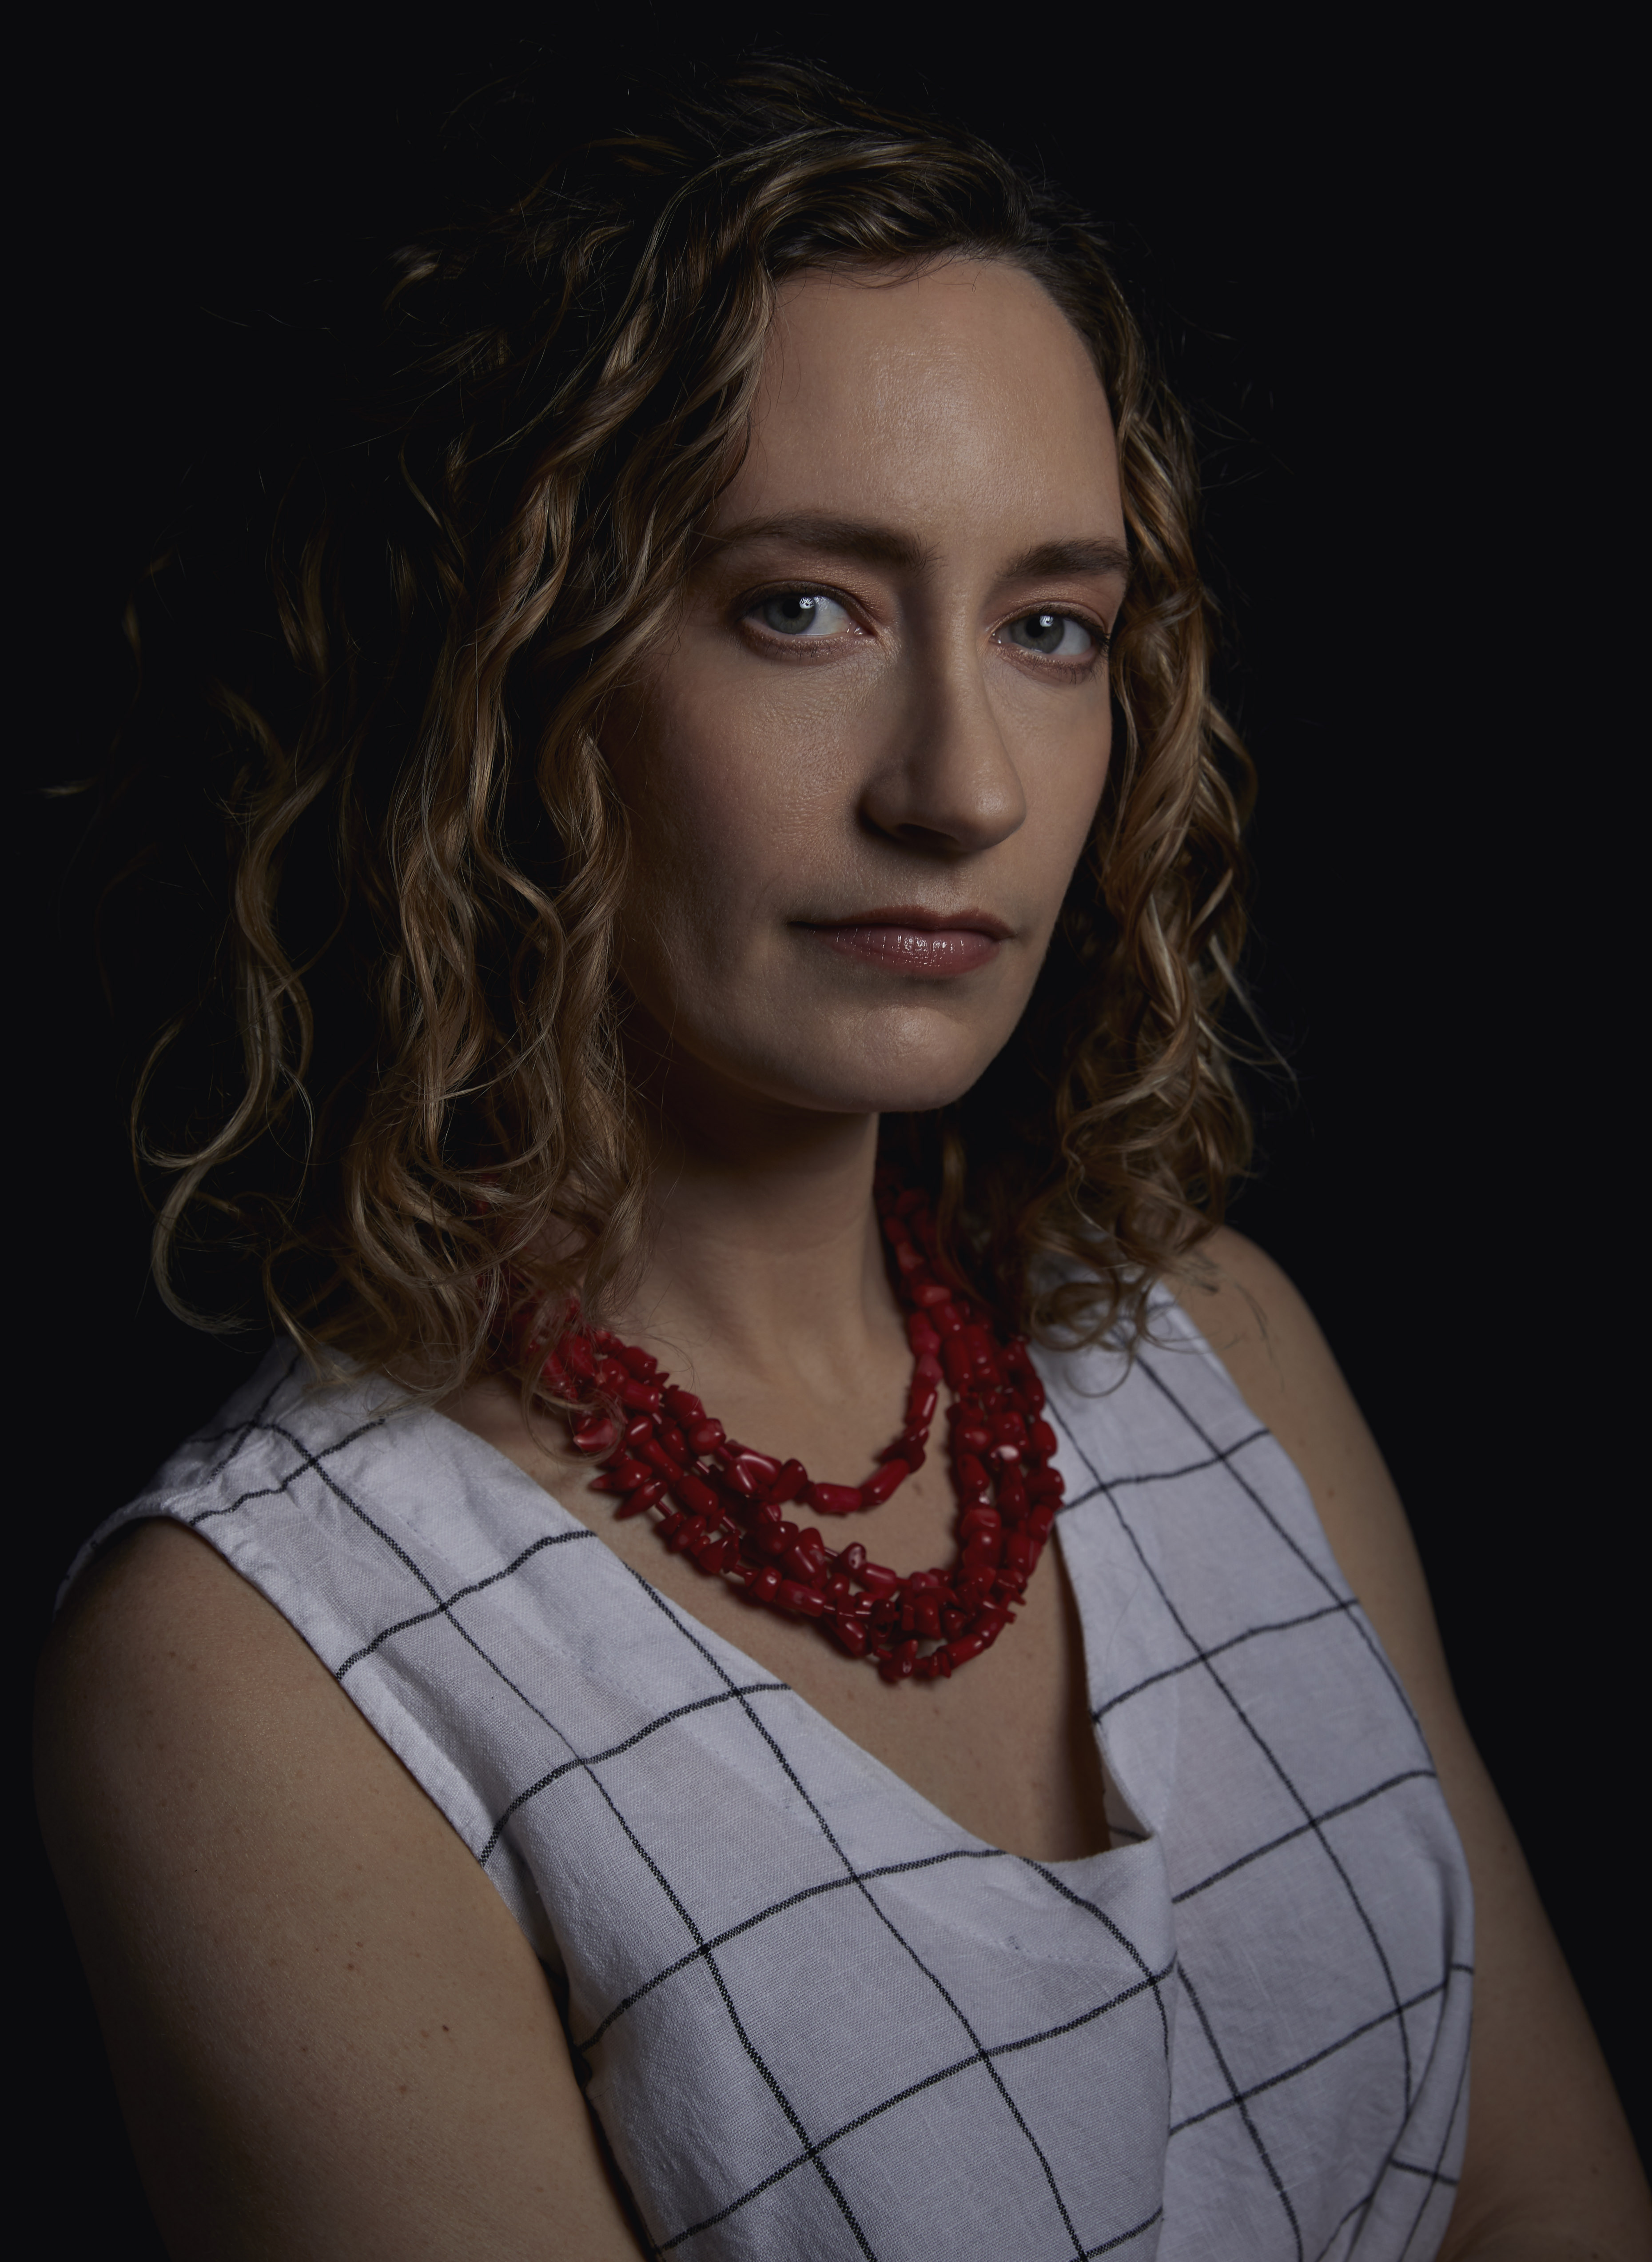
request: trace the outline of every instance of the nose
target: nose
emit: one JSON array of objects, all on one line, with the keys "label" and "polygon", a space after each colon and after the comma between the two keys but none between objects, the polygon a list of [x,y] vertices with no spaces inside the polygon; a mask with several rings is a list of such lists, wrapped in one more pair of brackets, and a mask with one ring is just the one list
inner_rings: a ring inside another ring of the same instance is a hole
[{"label": "nose", "polygon": [[982,852],[1012,835],[1027,818],[1027,803],[1023,782],[987,691],[980,660],[966,631],[913,654],[901,672],[903,680],[888,738],[861,796],[860,814],[871,829],[906,846],[950,858]]}]

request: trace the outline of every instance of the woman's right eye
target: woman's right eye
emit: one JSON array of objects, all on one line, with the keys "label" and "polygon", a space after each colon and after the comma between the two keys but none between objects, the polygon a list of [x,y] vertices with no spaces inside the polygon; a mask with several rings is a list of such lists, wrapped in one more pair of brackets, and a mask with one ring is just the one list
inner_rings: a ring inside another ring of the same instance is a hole
[{"label": "woman's right eye", "polygon": [[784,591],[761,600],[747,615],[773,632],[794,639],[820,639],[837,633],[850,623],[846,609],[837,601],[820,591]]}]

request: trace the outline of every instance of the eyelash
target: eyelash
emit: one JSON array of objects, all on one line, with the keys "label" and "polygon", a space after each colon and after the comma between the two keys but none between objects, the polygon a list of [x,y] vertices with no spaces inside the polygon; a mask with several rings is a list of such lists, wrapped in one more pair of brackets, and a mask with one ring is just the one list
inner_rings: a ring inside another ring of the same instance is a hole
[{"label": "eyelash", "polygon": [[[1113,633],[1100,622],[1066,606],[1033,604],[1008,617],[993,634],[996,635],[1016,622],[1045,612],[1056,617],[1073,620],[1094,639],[1095,650],[1081,661],[1064,661],[1030,653],[1024,656],[1048,668],[1075,676],[1088,675],[1108,658]],[[847,594],[820,583],[789,582],[770,586],[741,601],[737,617],[746,623],[765,604],[785,595],[825,596],[851,614],[858,609]],[[757,624],[758,631],[770,645],[803,645],[806,639],[784,638]]]}]

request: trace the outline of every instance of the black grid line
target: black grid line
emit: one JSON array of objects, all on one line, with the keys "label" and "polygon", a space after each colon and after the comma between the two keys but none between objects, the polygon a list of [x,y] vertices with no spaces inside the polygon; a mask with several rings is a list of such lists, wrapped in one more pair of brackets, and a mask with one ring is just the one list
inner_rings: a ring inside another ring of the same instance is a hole
[{"label": "black grid line", "polygon": [[513,1576],[526,1562],[549,1548],[578,1540],[596,1540],[596,1534],[585,1527],[546,1535],[532,1542],[507,1564],[486,1576],[454,1589],[439,1603],[384,1628],[342,1662],[335,1670],[334,1678],[341,1683],[352,1668],[374,1654],[389,1639],[449,1612],[454,1603],[479,1594]]},{"label": "black grid line", "polygon": [[[1143,1677],[1091,1710],[1091,1718],[1097,1725],[1111,1711],[1148,1689],[1176,1677],[1217,1656],[1268,1634],[1296,1630],[1347,1612],[1357,1607],[1354,1596],[1351,1596],[1292,1617],[1262,1622],[1209,1646],[1199,1646],[1191,1655]],[[1098,1486],[1089,1498],[1103,1497],[1104,1488]]]},{"label": "black grid line", "polygon": [[1232,2091],[1229,2097],[1173,2123],[1169,2133],[1172,2137],[1222,2114],[1294,2079],[1345,2049],[1361,2038],[1444,1994],[1449,1985],[1449,1973],[1440,1981],[1350,2028],[1318,2049],[1241,2089],[1233,2086],[1224,2065],[1223,2070]]},{"label": "black grid line", "polygon": [[1435,1781],[1434,1769],[1429,1768],[1404,1770],[1309,1817],[1305,1821],[1247,1851],[1173,1895],[1173,1905],[1180,1905],[1295,1840],[1318,1831],[1322,1825],[1360,1808],[1403,1784],[1416,1781]]},{"label": "black grid line", "polygon": [[199,1531],[205,1524],[238,1514],[259,1500],[290,1495],[292,1484],[301,1476],[312,1470],[319,1471],[321,1460],[348,1447],[382,1425],[376,1421],[363,1423],[312,1454],[279,1424],[263,1421],[250,1426],[261,1434],[278,1435],[297,1447],[304,1458],[286,1476],[273,1485],[249,1488],[219,1507],[203,1510],[197,1516],[186,1519],[190,1528]]},{"label": "black grid line", "polygon": [[1130,2229],[1085,2251],[1083,2262],[1096,2262],[1096,2258],[1117,2251],[1142,2236],[1162,2220],[1163,2210],[1161,2206]]},{"label": "black grid line", "polygon": [[[823,2150],[844,2140],[895,2108],[978,2066],[1024,2051],[1085,2027],[1160,1984],[1169,1973],[1144,1977],[1099,2005],[1029,2035],[976,2049],[908,2085],[851,2118],[820,2141],[815,2150]],[[714,2215],[692,2225],[662,2244],[662,2252],[722,2223],[805,2164],[810,2154],[801,2153]],[[1109,2245],[1139,2235],[1160,2211],[1157,2212]],[[1109,2250],[1106,2246],[1075,2250],[1074,2262]]]},{"label": "black grid line", "polygon": [[[692,1966],[706,1951],[714,1950],[808,1902],[849,1890],[857,1880],[845,1873],[804,1886],[735,1922],[707,1941],[705,1949],[697,1949],[662,1969],[611,2007],[597,2028],[576,2047],[585,2052],[604,2037],[618,2021],[658,1986]],[[914,1872],[960,1861],[984,1860],[1008,1862],[1016,1858],[995,1848],[985,1847],[957,1848],[938,1854],[880,1864],[859,1873],[867,1881]],[[721,1692],[714,1701],[723,1702],[734,1692]]]},{"label": "black grid line", "polygon": [[[1469,2072],[1469,2058],[1465,2056],[1460,2067],[1451,2112],[1446,2118],[1436,2158],[1436,2172],[1446,2155],[1462,2105]],[[1398,2261],[1404,2262],[1433,2195],[1434,2183],[1426,2184]],[[1447,1989],[1452,1975],[1472,1977],[1472,1968],[1460,1963],[1448,1963],[1447,1975]],[[1402,2126],[1390,2149],[1385,2168],[1396,2160],[1400,2144],[1408,2131]],[[1353,2244],[1356,2247],[1366,2226],[1364,2222]]]},{"label": "black grid line", "polygon": [[[1231,2093],[1231,2100],[1284,2210],[1295,2244],[1296,2262],[1305,2262],[1301,2225],[1291,2199],[1248,2108],[1247,2100],[1240,2092],[1203,2005],[1183,1963],[1178,1967],[1178,1976],[1193,2007],[1217,2067]],[[1173,2125],[1171,2136],[1179,2132]]]},{"label": "black grid line", "polygon": [[[1101,1907],[1067,1885],[1048,1864],[1031,1861],[1028,1864],[1057,1892],[1075,1906],[1081,1907],[1101,1923],[1146,1976],[1149,1966],[1133,1942]],[[1167,2065],[1169,2062],[1171,2044],[1169,2020],[1160,1987],[1174,1967],[1174,1958],[1153,1983],[1153,1991],[1160,2021]]]},{"label": "black grid line", "polygon": [[[1226,1447],[1217,1447],[1208,1439],[1204,1440],[1211,1448],[1203,1457],[1168,1467],[1143,1470],[1110,1477],[1108,1482],[1114,1489],[1142,1487],[1182,1480],[1225,1465],[1248,1447],[1272,1436],[1266,1427],[1259,1425]],[[1061,1501],[1059,1513],[1081,1506],[1096,1495],[1094,1489]]]},{"label": "black grid line", "polygon": [[772,1681],[734,1685],[685,1702],[653,1717],[632,1733],[601,1751],[588,1754],[577,1752],[569,1742],[570,1756],[514,1795],[495,1822],[478,1859],[485,1868],[513,1819],[524,1806],[568,1776],[578,1772],[589,1775],[594,1769],[634,1749],[664,1728],[689,1716],[763,1693],[790,1693],[784,1684]]},{"label": "black grid line", "polygon": [[[1358,2215],[1362,2218],[1344,2261],[1352,2262],[1372,2218],[1374,2205],[1390,2173],[1397,2169],[1426,2175],[1428,2181],[1397,2262],[1403,2262],[1435,2189],[1447,2184],[1455,2187],[1459,2179],[1428,2171],[1418,2171],[1397,2158],[1398,2149],[1409,2129],[1411,2115],[1409,2112],[1389,2147],[1376,2175],[1361,2198],[1346,2209],[1315,2261],[1322,2262],[1349,2221]],[[1453,2136],[1469,2071],[1469,2060],[1466,2054],[1460,2065],[1450,2112],[1445,2117],[1438,2158],[1442,2159]],[[1454,1962],[1447,1964],[1444,1991],[1448,1998],[1450,1978],[1455,1975],[1472,1977],[1472,1967]]]},{"label": "black grid line", "polygon": [[[1209,1655],[1203,1660],[1204,1670],[1307,1820],[1316,1840],[1339,1877],[1368,1938],[1381,1968],[1393,2005],[1398,2006],[1399,1992],[1388,1956],[1363,1901],[1322,1828],[1313,1823],[1311,1809],[1284,1766],[1217,1668]],[[1109,1504],[1182,1637],[1193,1649],[1198,1647],[1188,1625],[1170,1597],[1132,1526],[1110,1493]],[[1405,2107],[1409,2112],[1414,2087],[1409,2039],[1403,2019],[1397,2021],[1403,2063]],[[1104,1491],[1107,1485],[1064,1421],[1062,1426],[1074,1449]],[[1321,1575],[1320,1583],[1334,1593]]]},{"label": "black grid line", "polygon": [[[1336,1597],[1339,1589],[1283,1524],[1265,1499],[1229,1459],[1224,1464],[1227,1474],[1239,1485],[1276,1535],[1327,1594]],[[1349,1617],[1410,1719],[1420,1742],[1426,1743],[1419,1718],[1400,1679],[1357,1610]],[[1144,1354],[1139,1359],[1140,1370],[1201,1439],[1215,1452],[1214,1442]]]}]

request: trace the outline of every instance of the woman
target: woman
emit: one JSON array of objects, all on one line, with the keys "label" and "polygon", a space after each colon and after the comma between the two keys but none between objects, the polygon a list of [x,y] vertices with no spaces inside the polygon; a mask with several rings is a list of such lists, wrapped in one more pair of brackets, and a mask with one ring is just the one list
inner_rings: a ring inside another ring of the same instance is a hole
[{"label": "woman", "polygon": [[[1536,2257],[1646,2251],[1647,2201],[1602,2064],[1453,1700],[1401,1509],[1325,1346],[1286,1280],[1218,1219],[1246,1140],[1222,1024],[1236,948],[1244,758],[1210,701],[1189,445],[1092,234],[965,135],[880,116],[809,72],[765,70],[661,125],[579,151],[510,213],[405,253],[367,404],[312,449],[287,489],[272,551],[278,639],[228,599],[242,642],[200,711],[158,692],[150,735],[227,837],[222,950],[190,1039],[159,1055],[151,1105],[183,1110],[159,1256],[212,1219],[256,1262],[285,1346],[77,1566],[42,1682],[41,1806],[155,2209],[177,2253]],[[227,1027],[240,1082],[214,1118]]]}]

